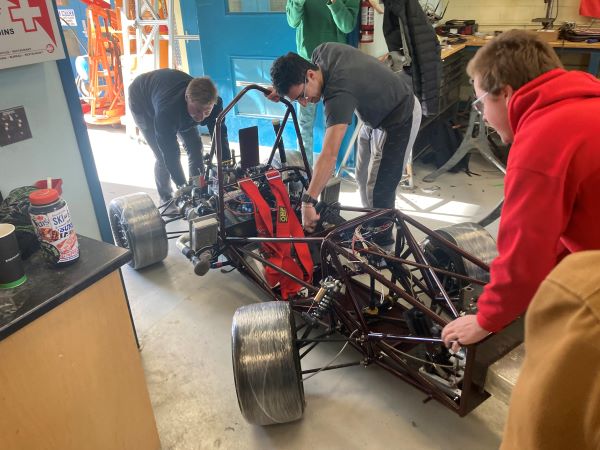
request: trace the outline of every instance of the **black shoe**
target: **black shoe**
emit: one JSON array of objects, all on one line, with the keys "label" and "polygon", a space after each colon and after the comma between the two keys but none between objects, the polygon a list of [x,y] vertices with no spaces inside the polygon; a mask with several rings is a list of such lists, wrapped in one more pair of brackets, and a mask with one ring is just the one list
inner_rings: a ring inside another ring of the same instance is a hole
[{"label": "black shoe", "polygon": [[387,250],[391,250],[395,242],[394,233],[393,235],[394,227],[392,222],[388,222],[381,226],[384,227],[388,227],[385,229],[374,233],[372,240],[375,244]]},{"label": "black shoe", "polygon": [[391,234],[390,232],[390,236],[388,236],[374,237],[373,242],[379,246],[387,250],[391,250],[392,249],[394,244],[395,244],[395,239]]},{"label": "black shoe", "polygon": [[169,202],[173,203],[173,197],[160,197],[159,200],[159,207],[166,205]]},{"label": "black shoe", "polygon": [[159,208],[160,213],[164,215],[174,215],[179,214],[179,211],[175,202],[173,198],[169,198],[171,199],[161,199],[161,202]]},{"label": "black shoe", "polygon": [[162,212],[163,215],[171,215],[171,216],[180,214],[179,210],[175,204],[173,203],[170,204],[170,205],[165,208],[164,209]]}]

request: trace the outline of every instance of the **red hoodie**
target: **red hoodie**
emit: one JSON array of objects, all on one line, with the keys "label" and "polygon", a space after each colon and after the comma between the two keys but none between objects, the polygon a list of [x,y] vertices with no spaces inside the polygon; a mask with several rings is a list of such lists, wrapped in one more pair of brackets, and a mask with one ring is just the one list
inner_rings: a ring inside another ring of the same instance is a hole
[{"label": "red hoodie", "polygon": [[505,184],[505,201],[501,217],[497,243],[499,256],[491,264],[490,282],[478,300],[477,322],[486,330],[496,332],[525,312],[537,288],[555,265],[566,253],[600,248],[600,81],[588,73],[555,69],[536,78],[516,91],[509,102],[509,119],[515,138],[509,154]]}]

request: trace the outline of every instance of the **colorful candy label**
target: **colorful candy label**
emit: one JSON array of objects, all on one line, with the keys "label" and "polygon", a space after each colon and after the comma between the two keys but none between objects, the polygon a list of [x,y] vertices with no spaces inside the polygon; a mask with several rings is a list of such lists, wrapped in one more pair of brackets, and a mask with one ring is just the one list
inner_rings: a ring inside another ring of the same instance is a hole
[{"label": "colorful candy label", "polygon": [[79,250],[78,241],[71,220],[70,213],[66,205],[59,209],[45,214],[31,214],[32,221],[36,228],[38,237],[44,250],[51,258],[53,262],[57,264],[74,260],[79,257]]}]

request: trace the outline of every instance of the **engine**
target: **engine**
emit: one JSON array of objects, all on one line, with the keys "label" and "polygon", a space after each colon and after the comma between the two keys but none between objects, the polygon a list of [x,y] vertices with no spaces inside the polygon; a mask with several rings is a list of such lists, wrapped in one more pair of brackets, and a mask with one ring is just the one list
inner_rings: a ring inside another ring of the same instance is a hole
[{"label": "engine", "polygon": [[[177,244],[180,249],[196,266],[200,265],[196,273],[203,274],[207,272],[208,262],[214,255],[214,250],[218,243],[219,227],[224,226],[227,236],[238,237],[251,237],[257,235],[253,203],[238,185],[238,181],[246,178],[253,179],[261,195],[272,208],[275,219],[276,201],[264,176],[265,172],[273,168],[264,164],[244,169],[238,164],[223,167],[223,202],[219,197],[219,183],[216,167],[210,170],[207,177],[197,177],[193,180],[195,186],[188,192],[176,199],[176,205],[179,211],[189,223],[189,236],[179,240]],[[283,181],[287,188],[292,206],[299,204],[303,190],[307,185],[307,180],[302,170],[295,168],[285,169],[281,170]],[[220,217],[219,212],[222,204],[224,224],[219,223]]]}]

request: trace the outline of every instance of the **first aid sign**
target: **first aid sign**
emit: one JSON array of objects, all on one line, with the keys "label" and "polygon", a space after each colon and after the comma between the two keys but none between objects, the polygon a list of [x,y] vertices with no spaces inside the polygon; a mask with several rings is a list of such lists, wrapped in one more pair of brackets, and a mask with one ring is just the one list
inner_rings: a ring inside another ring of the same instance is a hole
[{"label": "first aid sign", "polygon": [[51,0],[0,0],[0,69],[36,63],[46,61],[61,59],[65,56]]}]

